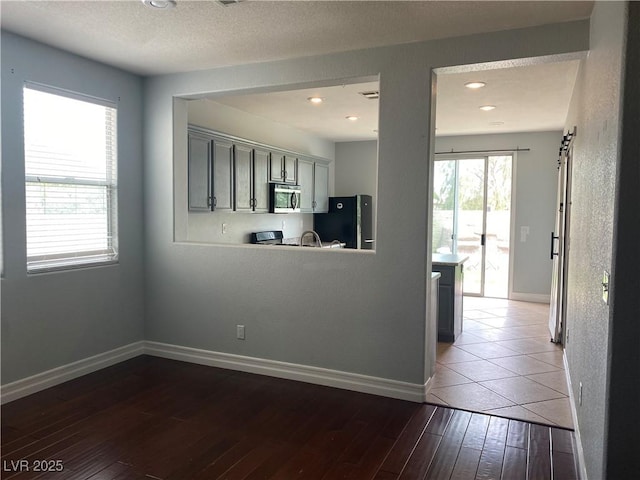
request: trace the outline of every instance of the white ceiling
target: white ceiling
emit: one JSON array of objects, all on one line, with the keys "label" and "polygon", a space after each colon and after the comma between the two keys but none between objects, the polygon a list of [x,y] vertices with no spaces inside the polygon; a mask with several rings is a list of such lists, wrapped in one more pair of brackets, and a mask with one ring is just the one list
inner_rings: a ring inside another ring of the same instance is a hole
[{"label": "white ceiling", "polygon": [[[359,92],[378,91],[378,82],[369,82],[289,91],[216,97],[210,100],[278,123],[285,124],[335,142],[368,140],[377,138],[378,118],[378,100],[371,100],[362,96]],[[324,99],[321,105],[311,104],[307,98],[318,96]],[[358,121],[350,121],[345,118],[351,115],[359,116]]]},{"label": "white ceiling", "polygon": [[[436,135],[450,135],[563,130],[579,66],[579,60],[568,61],[482,71],[437,75]],[[486,86],[476,90],[467,89],[464,84],[472,81],[486,82]],[[478,107],[491,104],[497,108],[490,111],[483,111]]]},{"label": "white ceiling", "polygon": [[[144,6],[140,0],[31,1],[27,0],[1,0],[0,20],[2,28],[74,53],[142,75],[149,75],[198,70],[238,64],[269,61],[538,25],[582,19],[590,15],[593,2],[574,1],[454,2],[436,1],[246,1],[225,7],[214,0],[177,0],[177,8],[158,12]],[[437,134],[442,135],[512,131],[561,129],[577,69],[576,61],[513,69],[482,71],[480,76],[465,73],[438,75]],[[319,91],[310,90],[215,99],[226,104],[296,126],[337,141],[374,138],[377,127],[377,101],[363,99],[356,93],[371,86],[339,86]],[[469,78],[484,80],[488,86],[474,93],[460,87]],[[326,97],[327,101],[319,107],[310,106],[305,99],[314,93]],[[493,103],[499,108],[488,114],[477,109],[478,104]],[[362,118],[350,124],[343,117],[353,113]],[[499,121],[504,125],[487,125]]]},{"label": "white ceiling", "polygon": [[[436,135],[460,135],[536,131],[550,131],[563,129],[579,65],[579,60],[573,60],[527,66],[437,75]],[[379,89],[378,82],[370,82],[290,91],[216,97],[211,100],[275,122],[286,124],[336,142],[368,140],[377,138],[378,118],[378,100],[369,100],[359,93]],[[467,89],[464,84],[473,81],[486,82],[486,87],[476,90]],[[317,95],[324,99],[323,103],[318,105],[311,104],[307,99]],[[485,112],[478,108],[483,105],[495,105],[495,110]],[[355,122],[345,119],[349,115],[355,115],[360,118]]]}]

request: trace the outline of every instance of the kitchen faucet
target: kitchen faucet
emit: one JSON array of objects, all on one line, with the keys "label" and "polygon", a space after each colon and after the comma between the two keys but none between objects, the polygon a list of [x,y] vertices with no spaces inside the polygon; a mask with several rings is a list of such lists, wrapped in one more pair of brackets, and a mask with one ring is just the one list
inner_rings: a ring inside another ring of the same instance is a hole
[{"label": "kitchen faucet", "polygon": [[318,233],[313,230],[309,230],[302,233],[301,237],[299,242],[300,246],[304,246],[303,241],[305,236],[309,234],[313,235],[316,247],[322,247],[322,243],[318,234]]}]

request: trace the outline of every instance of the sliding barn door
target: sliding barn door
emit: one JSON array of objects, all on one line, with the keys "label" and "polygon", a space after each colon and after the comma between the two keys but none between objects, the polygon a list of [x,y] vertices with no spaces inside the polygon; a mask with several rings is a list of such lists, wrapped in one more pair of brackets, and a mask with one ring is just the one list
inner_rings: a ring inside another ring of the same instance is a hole
[{"label": "sliding barn door", "polygon": [[569,228],[571,201],[571,159],[572,151],[571,144],[574,134],[567,134],[564,138],[559,161],[558,176],[558,189],[555,231],[550,234],[550,255],[553,262],[552,269],[552,280],[549,321],[549,329],[552,342],[559,343],[563,341],[563,337],[566,297],[566,276],[568,260],[569,238]]}]

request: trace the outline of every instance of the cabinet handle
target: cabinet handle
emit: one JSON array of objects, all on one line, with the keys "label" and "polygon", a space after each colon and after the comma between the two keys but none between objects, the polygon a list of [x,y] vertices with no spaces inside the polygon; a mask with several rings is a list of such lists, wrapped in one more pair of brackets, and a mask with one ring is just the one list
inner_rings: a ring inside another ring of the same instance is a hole
[{"label": "cabinet handle", "polygon": [[213,207],[215,208],[217,205],[217,199],[214,195],[213,200]]},{"label": "cabinet handle", "polygon": [[281,170],[281,178],[282,176],[283,180],[286,180],[286,176],[287,174],[286,170]]},{"label": "cabinet handle", "polygon": [[317,203],[314,199],[314,201],[312,201],[312,207],[314,210],[317,206]]}]

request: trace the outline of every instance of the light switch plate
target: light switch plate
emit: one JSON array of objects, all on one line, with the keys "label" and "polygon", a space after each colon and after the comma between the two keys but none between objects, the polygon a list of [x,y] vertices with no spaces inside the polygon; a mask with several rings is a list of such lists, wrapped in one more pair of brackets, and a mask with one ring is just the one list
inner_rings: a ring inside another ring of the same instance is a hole
[{"label": "light switch plate", "polygon": [[608,306],[609,302],[610,279],[610,275],[609,272],[605,271],[604,271],[603,275],[602,284],[602,299]]}]

